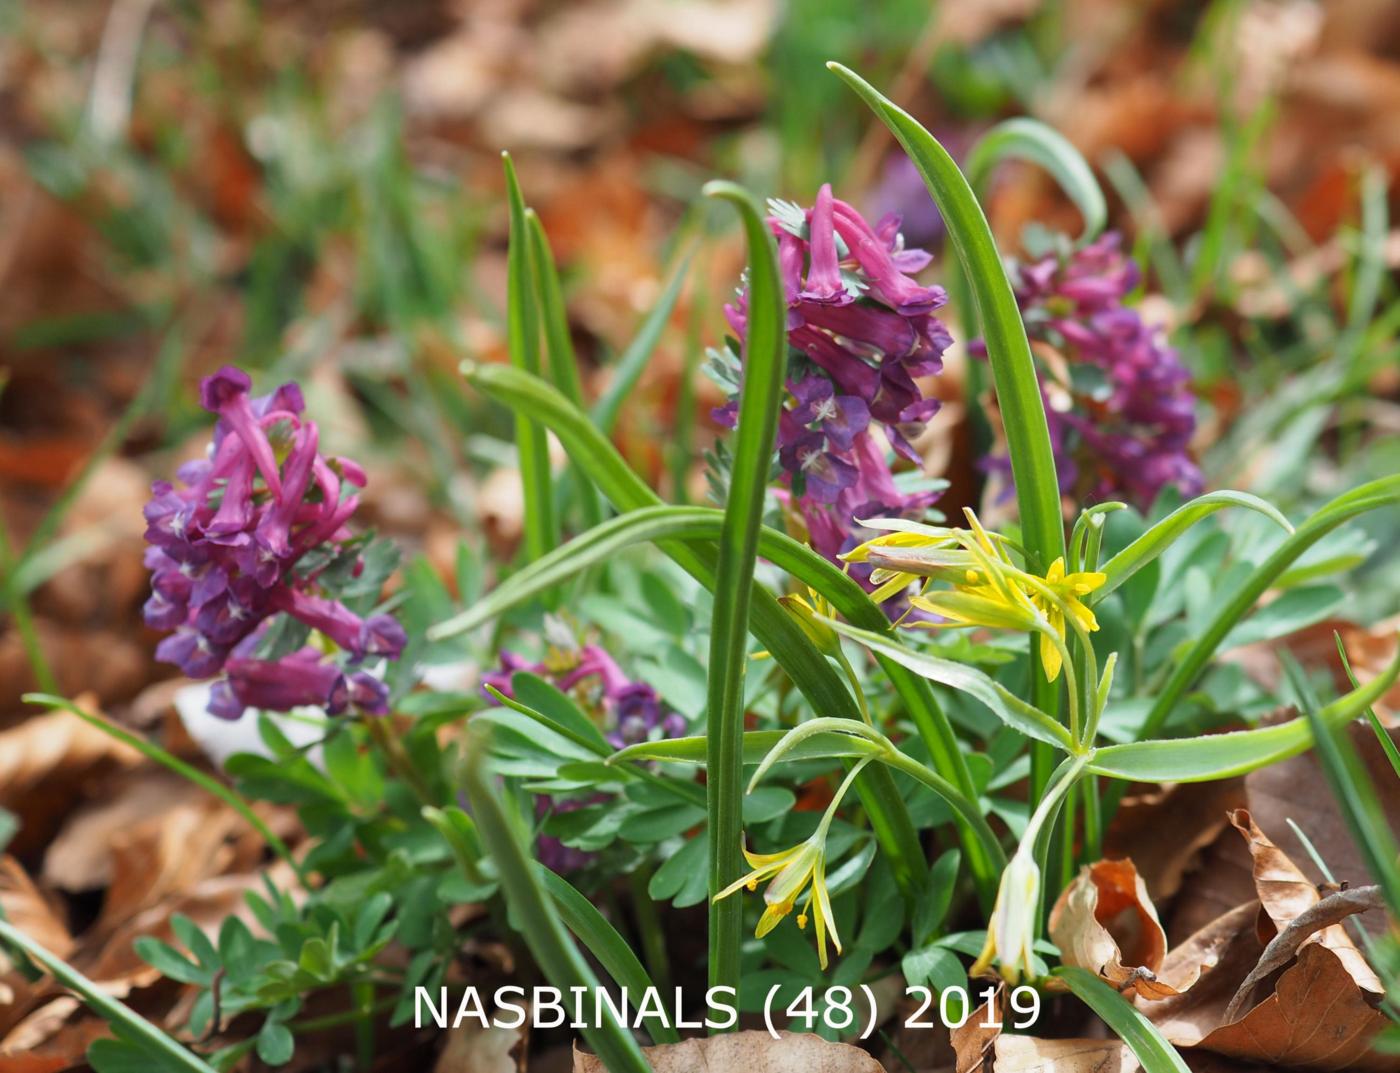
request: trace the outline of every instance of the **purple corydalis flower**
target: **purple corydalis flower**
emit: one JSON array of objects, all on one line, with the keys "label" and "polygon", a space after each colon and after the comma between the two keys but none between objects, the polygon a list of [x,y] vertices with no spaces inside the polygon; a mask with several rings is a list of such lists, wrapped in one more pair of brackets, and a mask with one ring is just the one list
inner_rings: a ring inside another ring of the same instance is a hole
[{"label": "purple corydalis flower", "polygon": [[[347,670],[346,665],[370,657],[398,658],[408,641],[403,628],[391,615],[357,616],[325,588],[323,557],[313,566],[298,565],[305,553],[330,543],[330,560],[344,554],[340,545],[350,538],[346,525],[359,500],[353,494],[341,499],[341,477],[358,488],[366,483],[363,469],[347,458],[329,462],[320,455],[317,425],[301,419],[305,404],[300,388],[291,382],[260,398],[250,398],[251,380],[241,371],[228,365],[201,383],[201,403],[218,416],[208,457],[180,466],[181,488],[157,481],[144,511],[148,523],[146,564],[152,573],[152,594],[142,611],[150,627],[174,632],[157,647],[157,658],[175,664],[189,677],[206,678],[223,673],[211,695],[211,712],[234,719],[247,707],[281,710],[307,703],[325,707],[334,714],[351,706],[370,712],[387,712],[388,688],[366,669]],[[273,617],[284,613],[296,618],[341,649],[338,655],[311,645],[276,659],[259,658],[257,650]],[[350,576],[358,576],[363,564],[351,549]]]},{"label": "purple corydalis flower", "polygon": [[274,453],[248,396],[252,383],[247,374],[233,366],[225,366],[216,373],[204,380],[201,385],[201,405],[207,410],[220,416],[241,439],[271,491],[275,494],[280,494],[280,477]]},{"label": "purple corydalis flower", "polygon": [[[1016,291],[1030,336],[1055,348],[1069,365],[1093,365],[1102,371],[1103,387],[1093,391],[1076,389],[1074,379],[1042,389],[1062,490],[1088,500],[1124,499],[1146,511],[1168,484],[1188,496],[1200,493],[1204,481],[1188,450],[1195,427],[1195,400],[1189,386],[1189,377],[1176,352],[1162,341],[1160,332],[1144,322],[1138,310],[1123,303],[1141,278],[1137,265],[1122,253],[1120,235],[1111,231],[1078,251],[1054,253],[1015,268]],[[991,461],[992,468],[1010,472],[1001,459]]]},{"label": "purple corydalis flower", "polygon": [[[898,215],[887,215],[873,229],[853,207],[833,196],[829,185],[823,185],[811,210],[776,203],[768,224],[778,239],[780,268],[788,301],[788,342],[810,361],[789,384],[790,400],[780,417],[777,445],[790,507],[801,517],[812,545],[833,561],[846,544],[858,517],[872,514],[920,516],[934,499],[929,493],[903,495],[892,480],[889,461],[872,432],[877,422],[888,445],[915,464],[921,461],[912,444],[941,405],[914,379],[942,371],[942,355],[952,340],[946,328],[931,312],[947,301],[943,288],[921,285],[910,276],[932,260],[925,251],[904,248]],[[741,294],[737,303],[725,306],[726,318],[742,338],[747,322],[747,294]],[[738,408],[733,400],[714,414],[718,423],[733,428]],[[881,510],[858,513],[872,503]]]}]

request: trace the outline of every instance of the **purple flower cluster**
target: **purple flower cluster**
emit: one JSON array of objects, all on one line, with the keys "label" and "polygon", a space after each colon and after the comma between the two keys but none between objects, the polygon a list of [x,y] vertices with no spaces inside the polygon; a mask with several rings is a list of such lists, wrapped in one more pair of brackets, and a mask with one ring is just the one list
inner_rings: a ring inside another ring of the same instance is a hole
[{"label": "purple flower cluster", "polygon": [[[665,711],[655,690],[644,682],[629,680],[608,653],[595,643],[572,647],[553,647],[543,661],[531,662],[508,650],[501,652],[501,669],[484,675],[482,681],[505,696],[513,698],[512,676],[521,671],[536,674],[570,696],[601,727],[608,742],[617,749],[649,740],[658,729],[660,738],[684,737],[689,727],[684,715]],[[540,861],[556,872],[578,871],[594,859],[591,853],[567,846],[552,836],[540,835],[535,845]],[[536,799],[536,814],[541,820],[552,813],[570,812],[605,799],[603,795],[567,798],[541,794]]]},{"label": "purple flower cluster", "polygon": [[[780,418],[777,443],[785,484],[815,548],[832,560],[857,541],[855,518],[919,514],[933,501],[933,493],[905,494],[896,487],[885,448],[872,434],[878,425],[886,442],[898,454],[917,464],[920,460],[911,443],[941,406],[939,400],[925,395],[916,378],[938,373],[951,336],[932,312],[947,301],[942,287],[919,285],[912,277],[932,260],[926,251],[904,247],[898,215],[890,214],[871,227],[858,212],[823,185],[811,210],[777,202],[768,222],[777,239],[780,267],[786,296],[788,341],[798,355],[789,367],[788,399]],[[747,292],[724,310],[734,332],[743,337],[747,314]],[[732,428],[737,419],[737,400],[732,400],[714,414],[720,423]]]},{"label": "purple flower cluster", "polygon": [[1042,389],[1062,487],[1082,501],[1124,499],[1146,510],[1165,486],[1174,486],[1185,496],[1200,492],[1203,479],[1187,448],[1195,428],[1195,400],[1186,371],[1177,355],[1124,299],[1139,280],[1137,265],[1122,253],[1120,235],[1111,232],[1077,251],[1052,254],[1016,267],[1014,281],[1029,335],[1063,356],[1063,368],[1042,370]]},{"label": "purple flower cluster", "polygon": [[[222,676],[214,687],[209,711],[236,720],[247,707],[284,711],[303,705],[318,705],[335,714],[353,707],[378,714],[387,710],[387,689],[377,677],[353,666],[369,657],[398,658],[407,640],[402,627],[391,615],[359,616],[325,592],[319,578],[338,553],[349,553],[347,523],[360,501],[346,486],[364,487],[365,473],[354,461],[320,454],[317,424],[302,417],[304,402],[299,387],[292,382],[261,398],[250,398],[251,381],[243,371],[228,365],[201,383],[201,404],[218,416],[208,457],[183,465],[177,473],[183,488],[158,480],[146,508],[146,564],[152,573],[152,594],[144,607],[145,622],[154,629],[174,631],[156,648],[157,659],[176,665],[191,678]],[[258,650],[275,618],[284,614],[311,628],[349,656],[345,667],[311,644],[274,659],[258,657]]]}]

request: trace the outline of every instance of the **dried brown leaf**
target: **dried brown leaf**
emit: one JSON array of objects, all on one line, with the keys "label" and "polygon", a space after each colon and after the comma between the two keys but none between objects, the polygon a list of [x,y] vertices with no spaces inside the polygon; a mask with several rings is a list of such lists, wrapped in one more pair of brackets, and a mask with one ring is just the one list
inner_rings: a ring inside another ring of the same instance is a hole
[{"label": "dried brown leaf", "polygon": [[526,1035],[521,1029],[509,1029],[492,1026],[483,1027],[478,1024],[465,1023],[450,1030],[446,1041],[433,1068],[433,1073],[518,1073],[525,1069]]},{"label": "dried brown leaf", "polygon": [[1166,937],[1144,883],[1131,860],[1102,860],[1086,866],[1058,898],[1050,916],[1050,933],[1065,962],[1100,975],[1121,990],[1130,991],[1150,999],[1162,999],[1177,993],[1175,988],[1158,980],[1157,975],[1166,955]]},{"label": "dried brown leaf", "polygon": [[[744,1031],[730,1034],[643,1049],[655,1073],[814,1073],[882,1073],[880,1064],[865,1051],[850,1045],[828,1042],[815,1035],[783,1033],[776,1040],[763,1031]],[[575,1046],[573,1073],[608,1073],[598,1057],[583,1052]]]}]

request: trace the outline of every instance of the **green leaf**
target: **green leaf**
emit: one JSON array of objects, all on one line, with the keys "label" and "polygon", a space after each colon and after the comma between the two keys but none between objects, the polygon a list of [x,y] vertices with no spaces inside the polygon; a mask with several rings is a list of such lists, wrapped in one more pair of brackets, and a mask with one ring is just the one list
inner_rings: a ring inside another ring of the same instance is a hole
[{"label": "green leaf", "polygon": [[267,1064],[276,1066],[284,1064],[292,1058],[295,1047],[293,1035],[287,1026],[269,1017],[264,1023],[257,1037],[256,1051],[260,1059]]},{"label": "green leaf", "polygon": [[1248,644],[1268,641],[1287,636],[1327,618],[1343,604],[1346,598],[1342,590],[1336,586],[1322,585],[1289,590],[1257,610],[1234,628],[1221,643],[1220,650],[1225,651]]},{"label": "green leaf", "polygon": [[915,651],[885,637],[832,620],[826,619],[832,628],[841,634],[935,682],[967,694],[980,701],[1005,723],[1031,738],[1067,751],[1073,748],[1073,741],[1068,731],[1045,713],[1024,701],[974,667]]},{"label": "green leaf", "polygon": [[1015,296],[989,226],[970,185],[946,150],[914,119],[852,71],[836,62],[826,66],[846,82],[892,132],[921,174],[945,222],[952,245],[971,288],[982,334],[986,344],[1007,439],[1029,567],[1042,574],[1054,559],[1065,555],[1065,541],[1056,469],[1037,374]]},{"label": "green leaf", "polygon": [[[626,989],[631,996],[640,996],[654,984],[643,966],[626,942],[592,903],[563,878],[542,865],[537,865],[545,888],[568,929],[577,937],[618,985]],[[679,1035],[669,1021],[659,1024],[655,1018],[648,1017],[645,1021],[654,1045],[679,1042]]]},{"label": "green leaf", "polygon": [[708,742],[707,787],[710,858],[709,977],[711,986],[739,987],[742,904],[736,899],[715,899],[713,895],[743,874],[742,839],[744,678],[748,663],[749,617],[755,564],[786,373],[786,308],[782,282],[778,272],[776,244],[756,203],[746,191],[730,183],[712,182],[705,187],[706,195],[727,200],[738,210],[746,233],[749,257],[745,374],[740,399],[733,468],[720,538],[711,628],[707,709]]},{"label": "green leaf", "polygon": [[[609,760],[610,764],[634,761],[655,761],[700,764],[707,763],[707,739],[703,736],[689,736],[642,743],[628,747],[614,754]],[[782,758],[784,762],[819,759],[852,759],[871,755],[871,746],[859,739],[843,733],[824,733],[814,735],[791,749]],[[746,731],[743,736],[743,760],[746,765],[760,764],[788,732],[783,730],[759,731]]]},{"label": "green leaf", "polygon": [[1088,163],[1074,146],[1056,130],[1034,119],[1021,117],[1006,120],[993,127],[977,141],[968,155],[966,165],[968,180],[974,191],[982,191],[994,165],[1009,159],[1023,160],[1038,165],[1048,172],[1079,210],[1084,222],[1081,238],[1087,241],[1099,234],[1107,224],[1107,206],[1101,189]]},{"label": "green leaf", "polygon": [[1384,893],[1392,915],[1400,914],[1400,850],[1393,835],[1385,812],[1367,770],[1345,730],[1345,723],[1328,722],[1325,709],[1319,711],[1305,702],[1305,714],[1315,738],[1318,756],[1329,784],[1355,843],[1360,848],[1372,875]]},{"label": "green leaf", "polygon": [[1367,483],[1334,499],[1310,517],[1247,577],[1220,609],[1179,663],[1159,691],[1155,702],[1139,732],[1139,738],[1147,738],[1159,732],[1173,709],[1233,628],[1282,574],[1313,545],[1341,525],[1369,511],[1400,503],[1400,476],[1392,476]]},{"label": "green leaf", "polygon": [[134,940],[132,946],[137,955],[166,977],[183,983],[208,986],[216,970],[196,965],[172,946],[152,936],[140,936]]},{"label": "green leaf", "polygon": [[[507,323],[508,347],[512,365],[533,375],[540,375],[539,330],[530,245],[523,198],[511,158],[503,152],[502,156],[507,182],[510,218],[510,238],[507,257]],[[536,560],[558,544],[558,535],[553,503],[552,480],[545,429],[527,414],[516,412],[516,439],[524,502],[524,539],[526,560]]]},{"label": "green leaf", "polygon": [[908,986],[930,985],[937,993],[955,987],[965,986],[967,978],[962,962],[951,950],[935,943],[907,953],[902,959],[901,968]]},{"label": "green leaf", "polygon": [[[429,629],[429,638],[435,641],[475,629],[593,565],[611,560],[622,550],[637,543],[654,542],[665,548],[673,539],[700,544],[719,536],[723,523],[723,512],[710,508],[657,506],[632,509],[577,537],[511,576],[486,597],[460,614]],[[848,575],[808,547],[779,532],[765,527],[759,531],[759,554],[825,596],[849,620],[868,629],[890,635],[894,632],[883,612]],[[977,796],[961,747],[927,682],[887,655],[877,652],[878,661],[914,720],[938,772],[968,796]],[[994,895],[998,874],[982,853],[975,837],[959,820],[971,868],[988,900]],[[768,638],[757,618],[768,610],[761,593],[753,627],[760,638]]]},{"label": "green leaf", "polygon": [[956,849],[949,849],[941,855],[930,870],[929,894],[916,908],[913,923],[915,944],[928,940],[941,926],[951,906],[962,857]]},{"label": "green leaf", "polygon": [[1217,511],[1229,506],[1237,506],[1258,512],[1274,521],[1289,534],[1294,528],[1277,509],[1266,501],[1247,493],[1228,490],[1221,490],[1205,494],[1183,505],[1158,522],[1102,566],[1101,570],[1106,576],[1106,582],[1088,598],[1091,603],[1096,603],[1121,586],[1141,570],[1153,562],[1178,539],[1195,525]]},{"label": "green leaf", "polygon": [[707,896],[708,876],[706,866],[708,855],[708,836],[702,832],[698,837],[688,841],[676,852],[666,859],[653,875],[648,886],[648,894],[654,901],[665,901],[671,898],[676,909],[699,904]]},{"label": "green leaf", "polygon": [[527,709],[570,739],[601,756],[608,756],[613,751],[598,727],[578,706],[574,701],[549,682],[532,673],[521,671],[512,675],[512,688],[521,709]]},{"label": "green leaf", "polygon": [[1099,1015],[1132,1051],[1146,1073],[1190,1073],[1189,1068],[1175,1049],[1160,1033],[1151,1021],[1117,991],[1094,974],[1080,968],[1060,967],[1052,974],[1067,984],[1071,991]]},{"label": "green leaf", "polygon": [[[212,1067],[127,1006],[108,995],[94,983],[5,920],[0,917],[0,942],[14,946],[43,968],[61,985],[76,993],[92,1011],[102,1017],[122,1038],[129,1048],[138,1047],[148,1055],[147,1072],[152,1068],[151,1061],[158,1063],[155,1068],[183,1073],[215,1073]],[[111,1053],[119,1048],[109,1048],[99,1055],[99,1060],[107,1060],[106,1069],[132,1068],[118,1066]]]},{"label": "green leaf", "polygon": [[[658,496],[630,469],[607,438],[584,415],[547,384],[510,366],[462,364],[463,375],[478,388],[549,426],[569,454],[585,465],[596,486],[618,509],[629,512],[662,505]],[[854,719],[862,717],[858,706],[842,679],[773,596],[761,587],[754,587],[750,620],[751,630],[817,711]],[[863,772],[855,785],[884,852],[891,857],[897,882],[912,896],[918,889],[924,870],[921,848],[907,810],[888,772],[874,767]],[[715,591],[715,548],[707,543],[692,546],[667,539],[658,547],[710,591]],[[936,703],[902,687],[900,691],[916,720],[936,709]],[[951,765],[962,762],[950,727],[948,731],[951,753],[935,751],[935,757],[946,755]],[[996,876],[988,863],[982,873],[986,895],[994,895]],[[788,543],[839,576],[841,572],[790,539]],[[850,578],[844,579],[868,602],[868,598]],[[969,842],[969,860],[981,851]]]},{"label": "green leaf", "polygon": [[[1095,752],[1087,768],[1088,772],[1131,781],[1154,782],[1192,782],[1225,778],[1245,773],[1305,752],[1314,741],[1307,717],[1300,717],[1266,728],[1176,740],[1152,740],[1102,747]],[[1400,677],[1400,652],[1389,666],[1366,685],[1334,701],[1317,713],[1316,719],[1327,728],[1341,727],[1359,716]]]},{"label": "green leaf", "polygon": [[[552,900],[548,897],[519,829],[519,819],[511,815],[495,791],[486,767],[486,743],[479,740],[470,741],[462,774],[479,832],[499,873],[502,890],[520,927],[520,934],[550,985],[563,990],[579,986],[589,994],[600,985],[595,975],[569,937]],[[608,1015],[600,1023],[582,1028],[581,1033],[607,1069],[627,1073],[649,1073],[650,1065],[629,1031]]]},{"label": "green leaf", "polygon": [[0,853],[4,850],[18,830],[19,822],[14,813],[4,808],[0,808]]},{"label": "green leaf", "polygon": [[[534,272],[534,284],[540,299],[546,349],[552,381],[571,402],[581,408],[585,405],[577,360],[569,330],[567,313],[554,257],[540,219],[533,209],[525,209],[525,219],[529,233],[531,261]],[[602,520],[602,509],[595,489],[578,463],[571,459],[570,466],[581,501],[585,526],[592,526]]]}]

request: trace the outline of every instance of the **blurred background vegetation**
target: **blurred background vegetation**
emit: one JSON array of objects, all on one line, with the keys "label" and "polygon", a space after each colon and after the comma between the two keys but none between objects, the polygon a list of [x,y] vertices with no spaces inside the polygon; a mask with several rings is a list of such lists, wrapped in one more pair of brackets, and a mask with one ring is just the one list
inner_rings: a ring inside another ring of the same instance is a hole
[{"label": "blurred background vegetation", "polygon": [[[449,573],[459,535],[509,555],[520,527],[507,414],[464,391],[454,370],[462,357],[503,361],[505,211],[499,151],[510,149],[556,250],[590,398],[618,389],[619,355],[673,278],[681,296],[622,404],[618,446],[669,496],[701,500],[715,389],[695,373],[742,268],[742,246],[722,215],[695,203],[704,180],[728,174],[764,195],[808,200],[823,180],[869,212],[903,211],[910,240],[938,248],[941,224],[905,158],[822,63],[839,58],[902,102],[957,153],[997,118],[1029,113],[1061,129],[1097,168],[1115,220],[1150,267],[1141,301],[1182,351],[1202,400],[1200,450],[1211,485],[1247,486],[1297,512],[1344,487],[1400,467],[1395,281],[1400,236],[1390,224],[1400,159],[1400,9],[1382,0],[1230,0],[1130,3],[1111,0],[991,0],[979,4],[746,0],[405,0],[399,3],[134,0],[9,3],[0,4],[0,421],[6,610],[33,609],[26,628],[0,635],[0,725],[23,718],[19,692],[39,683],[25,649],[43,651],[60,688],[149,721],[165,709],[145,694],[158,674],[136,611],[145,594],[139,508],[151,475],[166,473],[204,421],[189,386],[224,361],[307,382],[331,438],[370,458],[372,520]],[[1030,167],[1005,166],[994,178],[987,209],[1008,254],[1031,221],[1074,233],[1079,220],[1048,179]],[[927,468],[953,482],[943,508],[978,502],[983,474],[960,416],[964,380],[955,359],[938,387],[948,402]],[[1363,623],[1391,613],[1400,556],[1373,555],[1350,617]],[[1369,523],[1381,547],[1396,545],[1396,519]]]}]

